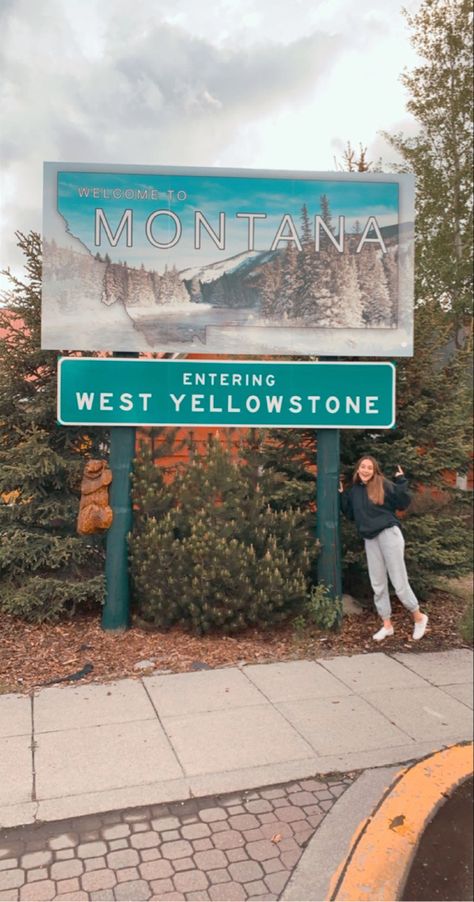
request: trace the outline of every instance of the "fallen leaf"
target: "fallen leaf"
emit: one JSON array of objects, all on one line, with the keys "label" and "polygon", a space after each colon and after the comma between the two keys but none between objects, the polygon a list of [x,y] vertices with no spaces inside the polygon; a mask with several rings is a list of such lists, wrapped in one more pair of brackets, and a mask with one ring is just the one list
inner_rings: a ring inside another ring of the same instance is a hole
[{"label": "fallen leaf", "polygon": [[271,838],[271,842],[275,843],[279,843],[282,839],[282,835],[278,833],[275,833]]}]

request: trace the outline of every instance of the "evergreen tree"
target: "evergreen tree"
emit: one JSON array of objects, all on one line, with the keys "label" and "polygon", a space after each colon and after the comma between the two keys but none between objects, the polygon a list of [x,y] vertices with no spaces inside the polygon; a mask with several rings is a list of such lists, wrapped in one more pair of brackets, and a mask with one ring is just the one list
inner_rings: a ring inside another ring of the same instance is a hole
[{"label": "evergreen tree", "polygon": [[403,75],[402,80],[409,92],[408,109],[416,118],[420,130],[414,138],[384,135],[405,161],[404,168],[414,171],[417,181],[416,210],[416,295],[419,303],[433,298],[450,313],[455,336],[459,343],[459,328],[466,314],[471,312],[472,284],[472,47],[472,0],[422,0],[417,13],[405,15],[412,32],[411,41],[423,62],[412,71]]},{"label": "evergreen tree", "polygon": [[[311,564],[310,577],[312,582],[316,582],[316,568],[317,546],[315,537],[316,461],[316,430],[280,429],[251,429],[241,443],[240,454],[243,472],[255,491],[262,492],[272,510],[281,511],[299,509],[302,513],[300,528],[310,535]],[[292,540],[297,538],[298,543],[303,539],[299,537],[288,537]]]},{"label": "evergreen tree", "polygon": [[27,235],[18,233],[18,243],[26,257],[24,281],[6,272],[12,288],[4,298],[6,304],[0,311],[0,610],[32,620],[53,620],[65,612],[73,613],[78,608],[101,603],[104,593],[102,540],[79,537],[76,532],[80,480],[86,457],[103,456],[105,435],[102,431],[58,426],[56,422],[56,379],[57,353],[40,349],[41,247],[39,235],[32,232]]},{"label": "evergreen tree", "polygon": [[270,319],[276,317],[276,312],[277,302],[280,294],[282,277],[281,272],[281,265],[280,258],[277,257],[264,266],[258,279],[258,292],[260,300],[260,307],[259,312],[261,317]]},{"label": "evergreen tree", "polygon": [[[333,232],[332,217],[329,200],[326,194],[322,194],[320,198],[321,216],[325,224],[331,232]],[[326,236],[326,240],[329,241],[330,240]]]},{"label": "evergreen tree", "polygon": [[386,275],[379,250],[371,246],[364,248],[357,258],[358,274],[358,279],[361,297],[364,322],[370,327],[377,328],[391,326],[393,311]]},{"label": "evergreen tree", "polygon": [[237,308],[247,306],[247,296],[241,278],[235,274],[224,273],[215,284],[219,290],[219,299],[212,302],[231,308]]},{"label": "evergreen tree", "polygon": [[281,267],[281,276],[279,292],[275,305],[275,315],[279,320],[290,318],[298,315],[296,307],[296,301],[299,295],[300,289],[299,254],[293,242],[289,242],[284,252]]},{"label": "evergreen tree", "polygon": [[[342,439],[343,462],[352,464],[361,454],[374,453],[389,476],[397,463],[405,467],[414,491],[414,499],[403,524],[407,540],[407,562],[415,589],[422,595],[434,587],[441,576],[457,576],[470,570],[471,554],[468,538],[470,527],[468,497],[454,488],[447,478],[457,472],[465,472],[471,458],[471,377],[467,346],[460,351],[456,346],[463,343],[459,328],[470,308],[472,269],[472,70],[471,47],[472,2],[463,0],[423,0],[416,15],[406,14],[412,33],[412,42],[423,63],[402,78],[410,93],[408,108],[418,120],[419,130],[415,138],[385,136],[404,158],[402,169],[414,170],[417,179],[415,261],[415,350],[413,358],[400,360],[397,370],[397,425],[393,432],[369,436],[344,433]],[[345,526],[347,537],[345,559],[352,577],[364,564],[349,527]],[[393,284],[394,272],[385,258],[386,275]]]},{"label": "evergreen tree", "polygon": [[152,275],[145,270],[143,265],[138,269],[132,268],[128,269],[126,306],[131,307],[149,307],[151,313],[156,305],[155,290]]},{"label": "evergreen tree", "polygon": [[[467,537],[470,528],[469,499],[448,481],[447,475],[465,471],[470,461],[471,438],[470,433],[471,411],[470,370],[466,352],[457,351],[450,337],[450,320],[434,300],[416,309],[415,322],[415,356],[397,362],[397,427],[389,432],[370,433],[345,430],[341,437],[341,463],[346,479],[350,479],[354,463],[362,455],[371,454],[379,460],[387,477],[391,478],[398,464],[403,467],[409,479],[413,495],[412,504],[402,522],[407,542],[406,557],[411,580],[416,591],[422,596],[435,587],[441,576],[459,576],[469,571],[471,564],[471,553]],[[343,522],[345,578],[346,588],[356,594],[362,587],[369,591],[362,545],[351,524]]]},{"label": "evergreen tree", "polygon": [[347,251],[343,254],[339,254],[336,262],[334,276],[334,296],[331,314],[332,325],[341,328],[358,328],[364,324],[362,298],[358,280],[357,268],[355,258]]},{"label": "evergreen tree", "polygon": [[318,268],[314,246],[314,241],[306,205],[303,205],[301,217],[302,250],[298,255],[298,267],[299,271],[298,292],[294,302],[294,316],[299,317],[317,316],[318,311],[317,300],[317,272]]},{"label": "evergreen tree", "polygon": [[[416,118],[420,129],[414,138],[384,135],[405,159],[401,170],[412,170],[417,177],[415,255],[415,356],[400,361],[397,368],[397,426],[392,432],[368,435],[346,431],[342,434],[342,459],[346,477],[360,455],[372,452],[380,461],[389,477],[397,464],[404,466],[415,494],[403,523],[407,543],[406,554],[410,577],[416,591],[423,596],[435,587],[441,577],[458,576],[471,570],[470,520],[470,498],[452,485],[453,474],[465,472],[471,461],[471,435],[472,383],[468,342],[472,271],[472,65],[471,50],[472,0],[423,0],[416,15],[406,14],[412,33],[412,41],[423,62],[402,78],[411,95],[407,106]],[[357,581],[365,567],[362,548],[350,525],[343,523],[347,590],[357,591]],[[386,268],[389,280],[394,275]]]},{"label": "evergreen tree", "polygon": [[[160,627],[178,623],[199,633],[217,629],[227,632],[234,632],[247,626],[278,622],[295,612],[307,597],[310,537],[304,527],[304,519],[298,510],[277,511],[271,508],[261,485],[256,486],[248,471],[241,467],[218,442],[213,442],[204,457],[196,456],[168,488],[162,484],[160,492],[151,461],[140,471],[145,483],[155,481],[155,493],[160,495],[161,514],[148,514],[141,508],[131,542],[131,558],[136,608],[140,616]],[[135,498],[140,508],[140,495]]]},{"label": "evergreen tree", "polygon": [[169,303],[174,305],[187,304],[190,299],[184,283],[181,279],[175,265],[166,274],[163,278],[162,303]]},{"label": "evergreen tree", "polygon": [[[338,323],[337,311],[335,307],[336,303],[336,276],[340,255],[334,246],[331,240],[322,228],[320,228],[319,237],[319,250],[315,255],[315,259],[313,271],[313,291],[316,301],[316,316],[311,320],[311,324],[317,327],[330,327]],[[324,193],[320,198],[320,214],[323,221],[330,233],[334,234],[331,211],[328,197]]]},{"label": "evergreen tree", "polygon": [[308,211],[305,203],[302,208],[301,215],[301,243],[303,248],[304,248],[312,244],[313,238],[311,226]]},{"label": "evergreen tree", "polygon": [[205,285],[205,296],[206,302],[218,306],[224,306],[224,291],[222,281],[222,277],[219,278]]},{"label": "evergreen tree", "polygon": [[162,295],[162,278],[160,274],[155,271],[150,272],[151,282],[154,298],[155,304],[160,305],[162,302],[161,293]]},{"label": "evergreen tree", "polygon": [[106,306],[110,306],[114,303],[118,302],[126,304],[128,296],[128,272],[126,267],[120,264],[106,263],[105,272],[103,278],[103,290],[101,300]]},{"label": "evergreen tree", "polygon": [[186,283],[186,287],[188,288],[190,299],[193,303],[202,303],[202,289],[200,281],[198,276],[193,276],[191,280]]},{"label": "evergreen tree", "polygon": [[395,246],[388,244],[387,248],[387,252],[383,257],[383,264],[391,306],[391,324],[395,326],[399,325],[398,320],[399,277],[399,267],[403,263],[402,258],[398,251],[398,245]]},{"label": "evergreen tree", "polygon": [[240,457],[242,461],[242,471],[256,491],[262,491],[271,508],[275,510],[299,509],[305,513],[307,526],[310,530],[314,528],[315,472],[316,466],[315,430],[281,429],[251,429],[242,440],[240,447]]},{"label": "evergreen tree", "polygon": [[134,489],[134,522],[139,531],[143,520],[151,518],[158,519],[169,512],[173,504],[173,497],[169,487],[173,476],[173,469],[163,466],[163,458],[172,458],[181,452],[186,440],[177,438],[178,431],[177,427],[154,427],[143,431],[143,435],[137,458],[134,463],[132,478]]}]

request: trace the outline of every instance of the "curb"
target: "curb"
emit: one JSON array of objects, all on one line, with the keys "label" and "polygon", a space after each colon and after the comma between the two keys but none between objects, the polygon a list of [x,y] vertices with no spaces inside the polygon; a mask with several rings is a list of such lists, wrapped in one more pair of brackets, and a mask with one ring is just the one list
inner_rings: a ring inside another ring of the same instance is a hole
[{"label": "curb", "polygon": [[360,830],[360,823],[366,823],[383,797],[387,794],[400,772],[401,763],[395,766],[370,768],[360,773],[353,782],[339,798],[322,822],[306,847],[280,899],[286,902],[321,902],[328,898],[328,887],[341,862],[345,860],[351,848],[352,839]]},{"label": "curb", "polygon": [[353,836],[348,854],[333,875],[326,898],[330,902],[352,902],[366,900],[373,902],[391,902],[400,898],[417,848],[424,830],[445,798],[473,772],[473,743],[456,745],[436,753],[400,772],[397,778],[369,819],[361,821]]}]

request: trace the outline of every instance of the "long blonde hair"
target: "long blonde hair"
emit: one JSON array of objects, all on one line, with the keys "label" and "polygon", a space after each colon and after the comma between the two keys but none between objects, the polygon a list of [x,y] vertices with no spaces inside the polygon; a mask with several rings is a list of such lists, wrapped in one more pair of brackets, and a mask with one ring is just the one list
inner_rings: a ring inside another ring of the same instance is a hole
[{"label": "long blonde hair", "polygon": [[370,455],[364,455],[357,462],[353,475],[353,484],[357,484],[361,482],[358,473],[359,468],[362,462],[366,460],[371,462],[374,468],[374,474],[366,485],[368,497],[374,503],[380,505],[384,502],[386,481],[379,464],[375,458]]}]

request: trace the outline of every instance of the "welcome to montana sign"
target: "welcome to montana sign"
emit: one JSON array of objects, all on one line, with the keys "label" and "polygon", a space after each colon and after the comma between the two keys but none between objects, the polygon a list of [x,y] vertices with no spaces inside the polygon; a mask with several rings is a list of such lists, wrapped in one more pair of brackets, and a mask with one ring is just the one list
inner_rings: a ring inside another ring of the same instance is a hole
[{"label": "welcome to montana sign", "polygon": [[90,165],[46,162],[44,177],[44,246],[42,344],[45,348],[92,350],[182,352],[367,356],[410,356],[413,352],[413,178],[408,175],[291,172]]}]

